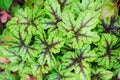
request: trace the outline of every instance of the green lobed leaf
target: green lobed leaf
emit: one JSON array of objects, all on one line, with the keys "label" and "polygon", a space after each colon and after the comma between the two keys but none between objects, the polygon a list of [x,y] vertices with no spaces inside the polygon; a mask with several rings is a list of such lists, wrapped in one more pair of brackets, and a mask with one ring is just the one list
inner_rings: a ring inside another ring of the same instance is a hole
[{"label": "green lobed leaf", "polygon": [[4,73],[0,73],[0,79],[3,80],[20,80],[20,77],[18,75],[10,74],[11,73],[7,74],[3,72]]},{"label": "green lobed leaf", "polygon": [[62,22],[61,18],[62,16],[61,15],[60,6],[57,0],[52,0],[54,1],[48,0],[44,2],[46,3],[44,4],[45,6],[45,16],[41,21],[41,25],[43,28],[44,29],[48,29],[49,27],[50,31],[53,31],[58,30],[57,22],[58,24],[61,20]]},{"label": "green lobed leaf", "polygon": [[[86,10],[92,10],[100,12],[102,5],[102,1],[100,0],[95,0],[97,1],[91,0],[83,0],[79,1],[80,0],[76,1],[74,7],[75,7],[75,11],[78,13],[83,12]],[[94,5],[94,6],[93,7],[93,5]]]},{"label": "green lobed leaf", "polygon": [[63,14],[62,15],[64,19],[63,18],[63,22],[59,23],[59,30],[63,32],[63,34],[67,36],[67,42],[68,40],[69,38],[69,43],[68,41],[67,44],[71,44],[69,45],[76,49],[80,49],[84,43],[89,43],[89,44],[93,42],[95,42],[99,40],[99,37],[96,32],[90,31],[93,29],[94,29],[99,21],[98,19],[99,15],[99,14],[95,12],[88,10],[90,11],[87,11],[79,13],[79,17],[78,15],[77,20],[75,16],[75,15],[71,13],[67,13],[67,12]]},{"label": "green lobed leaf", "polygon": [[33,45],[30,45],[31,39],[31,37],[26,35],[26,34],[21,33],[21,31],[19,28],[18,31],[14,31],[14,33],[9,32],[9,38],[7,38],[5,37],[4,41],[3,41],[6,46],[9,46],[6,48],[10,51],[14,52],[15,51],[18,55],[22,57],[23,60],[27,60],[31,62],[35,60],[32,58],[37,57],[37,52]]},{"label": "green lobed leaf", "polygon": [[113,63],[114,73],[115,74],[117,75],[120,71],[120,57],[119,56],[115,59],[117,60]]},{"label": "green lobed leaf", "polygon": [[41,15],[45,16],[43,14],[43,10],[42,12],[41,8],[35,6],[35,7],[31,9],[28,7],[23,8],[25,9],[19,9],[17,12],[16,10],[15,17],[12,18],[11,21],[10,20],[7,24],[8,29],[12,32],[14,33],[15,28],[17,30],[19,27],[21,29],[22,33],[26,34],[31,36],[31,35],[36,33],[36,31],[38,28],[39,26],[40,28],[39,24],[41,19]]},{"label": "green lobed leaf", "polygon": [[78,75],[78,79],[81,80],[90,80],[90,75],[91,69],[89,64],[87,63],[93,61],[97,56],[94,51],[88,51],[90,50],[90,46],[89,45],[85,45],[81,48],[83,49],[77,50],[74,52],[68,52],[63,56],[62,61],[63,61],[62,65],[65,66],[62,68],[66,71],[72,72],[73,70],[73,72],[77,77]]},{"label": "green lobed leaf", "polygon": [[78,76],[77,76],[73,73],[68,71],[67,73],[66,71],[62,69],[62,66],[59,62],[56,66],[55,65],[53,69],[49,71],[51,73],[44,79],[47,80],[74,80],[79,79]]},{"label": "green lobed leaf", "polygon": [[116,60],[116,56],[120,55],[119,54],[119,48],[118,50],[116,46],[116,49],[114,45],[117,41],[117,38],[114,36],[110,34],[103,34],[101,37],[100,43],[99,41],[98,44],[98,48],[97,53],[99,56],[97,60],[96,61],[101,65],[107,68],[108,69],[112,68],[114,64],[113,64]]},{"label": "green lobed leaf", "polygon": [[110,80],[112,78],[113,74],[111,71],[103,69],[104,68],[100,68],[96,70],[92,70],[91,76],[92,80]]},{"label": "green lobed leaf", "polygon": [[45,35],[45,31],[41,28],[42,29],[38,32],[40,32],[38,36],[36,38],[37,41],[34,43],[37,45],[36,48],[40,49],[39,56],[39,60],[38,60],[41,65],[47,64],[49,66],[53,66],[55,63],[55,58],[53,54],[54,53],[59,53],[60,52],[60,48],[64,45],[64,39],[63,39],[61,34],[58,32],[52,32],[48,34],[50,35],[47,35],[47,32]]}]

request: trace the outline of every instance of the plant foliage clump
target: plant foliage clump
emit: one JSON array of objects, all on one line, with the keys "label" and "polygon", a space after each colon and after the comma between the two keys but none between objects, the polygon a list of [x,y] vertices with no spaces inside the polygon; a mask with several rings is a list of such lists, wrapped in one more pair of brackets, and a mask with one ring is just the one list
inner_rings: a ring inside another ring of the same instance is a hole
[{"label": "plant foliage clump", "polygon": [[[0,78],[3,80],[25,80],[31,78],[33,78],[29,80],[67,80],[112,80],[113,77],[119,74],[120,70],[120,16],[115,14],[107,14],[103,15],[103,10],[108,10],[109,7],[112,13],[117,8],[113,5],[112,1],[108,0],[102,1],[104,0],[32,0],[34,1],[29,0],[25,0],[25,4],[14,12],[14,16],[7,22],[6,27],[0,36]],[[105,5],[109,2],[111,6]]]}]

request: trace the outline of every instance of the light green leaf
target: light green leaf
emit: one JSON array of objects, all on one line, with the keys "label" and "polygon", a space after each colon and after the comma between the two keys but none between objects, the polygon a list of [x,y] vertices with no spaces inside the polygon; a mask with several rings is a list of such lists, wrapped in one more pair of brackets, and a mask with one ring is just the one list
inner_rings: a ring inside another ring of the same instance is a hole
[{"label": "light green leaf", "polygon": [[42,12],[41,8],[37,7],[35,7],[31,9],[28,7],[23,8],[25,9],[19,9],[17,12],[16,10],[15,17],[12,18],[7,24],[7,26],[10,31],[10,32],[14,32],[15,29],[16,31],[19,27],[21,29],[22,33],[29,35],[35,34],[37,29],[38,29],[40,21],[42,16],[41,17],[43,10]]},{"label": "light green leaf", "polygon": [[110,80],[112,78],[113,74],[111,71],[103,69],[104,68],[100,68],[96,70],[92,70],[92,74],[91,75],[92,80],[99,80],[97,79],[102,80]]},{"label": "light green leaf", "polygon": [[108,34],[103,34],[100,41],[98,43],[98,49],[97,53],[99,56],[97,60],[96,61],[101,65],[109,69],[113,67],[113,64],[116,59],[116,57],[119,53],[118,54],[119,48],[118,50],[116,46],[115,48],[116,41],[117,43],[117,38],[115,36]]},{"label": "light green leaf", "polygon": [[45,32],[42,28],[40,31],[39,29],[39,34],[36,38],[37,41],[34,43],[37,45],[36,48],[38,45],[38,49],[40,49],[40,52],[38,52],[39,54],[39,60],[38,60],[41,65],[47,64],[49,66],[53,66],[54,65],[56,61],[55,62],[55,58],[53,54],[54,53],[59,53],[60,52],[60,48],[64,45],[64,39],[63,39],[61,34],[58,32],[54,32],[48,33],[50,35],[47,35],[47,33],[45,35]]},{"label": "light green leaf", "polygon": [[67,44],[71,44],[72,47],[76,49],[80,49],[84,43],[89,43],[89,44],[93,42],[95,42],[99,40],[99,37],[96,32],[93,32],[90,30],[94,29],[99,21],[98,19],[99,15],[99,13],[89,10],[90,11],[87,11],[79,13],[78,17],[76,19],[75,14],[71,13],[70,13],[65,12],[65,13],[61,15],[65,17],[61,17],[63,18],[63,22],[62,22],[58,24],[59,26],[59,30],[63,32],[63,34],[64,34],[68,37],[69,41]]},{"label": "light green leaf", "polygon": [[61,16],[62,18],[61,13],[60,6],[57,0],[54,0],[50,1],[52,0],[49,0],[45,1],[45,14],[46,12],[45,16],[41,21],[41,25],[43,28],[44,29],[49,29],[49,31],[53,31],[58,30],[58,28],[57,24],[62,21]]},{"label": "light green leaf", "polygon": [[7,74],[3,72],[4,73],[0,73],[0,79],[3,80],[19,80],[21,78],[17,75],[15,75],[8,73],[10,74]]},{"label": "light green leaf", "polygon": [[77,50],[74,52],[69,52],[64,55],[62,59],[63,63],[61,64],[65,67],[62,68],[66,70],[64,71],[69,71],[70,72],[75,71],[73,72],[77,77],[78,75],[78,79],[81,80],[90,80],[90,74],[91,70],[90,65],[86,62],[89,61],[87,62],[91,61],[90,62],[96,59],[97,57],[97,56],[94,51],[90,51],[90,46],[88,45],[84,45],[82,49],[81,50]]}]

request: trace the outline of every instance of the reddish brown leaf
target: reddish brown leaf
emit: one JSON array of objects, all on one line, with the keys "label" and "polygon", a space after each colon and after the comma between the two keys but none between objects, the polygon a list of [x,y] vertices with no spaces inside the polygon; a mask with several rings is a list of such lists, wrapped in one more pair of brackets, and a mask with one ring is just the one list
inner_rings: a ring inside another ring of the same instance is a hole
[{"label": "reddish brown leaf", "polygon": [[101,13],[101,17],[100,17],[102,20],[106,18],[110,18],[118,15],[118,10],[116,6],[111,2],[108,3],[102,6]]},{"label": "reddish brown leaf", "polygon": [[26,75],[26,80],[37,80],[34,76],[30,75]]},{"label": "reddish brown leaf", "polygon": [[0,57],[0,63],[4,64],[8,64],[9,63],[8,59],[4,57]]},{"label": "reddish brown leaf", "polygon": [[0,19],[2,23],[6,23],[11,17],[11,15],[9,15],[6,11],[2,10],[1,12],[0,10],[0,16],[1,14]]}]

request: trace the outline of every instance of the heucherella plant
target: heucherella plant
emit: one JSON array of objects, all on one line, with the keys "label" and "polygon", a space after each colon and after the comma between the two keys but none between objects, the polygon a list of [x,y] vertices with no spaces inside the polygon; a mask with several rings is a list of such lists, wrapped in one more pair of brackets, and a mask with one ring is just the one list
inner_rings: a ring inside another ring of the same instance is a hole
[{"label": "heucherella plant", "polygon": [[[11,19],[6,25],[7,25],[3,32],[0,36],[0,77],[1,80],[113,80],[114,76],[118,75],[120,72],[120,16],[113,16],[105,18],[101,15],[101,12],[103,7],[106,3],[112,3],[111,0],[104,0],[106,1],[100,0],[33,0],[30,5],[27,3],[21,8],[15,12],[15,15]],[[38,2],[43,4],[36,3]],[[101,19],[101,16],[104,18]],[[28,0],[26,1],[30,1],[32,0]]]}]

